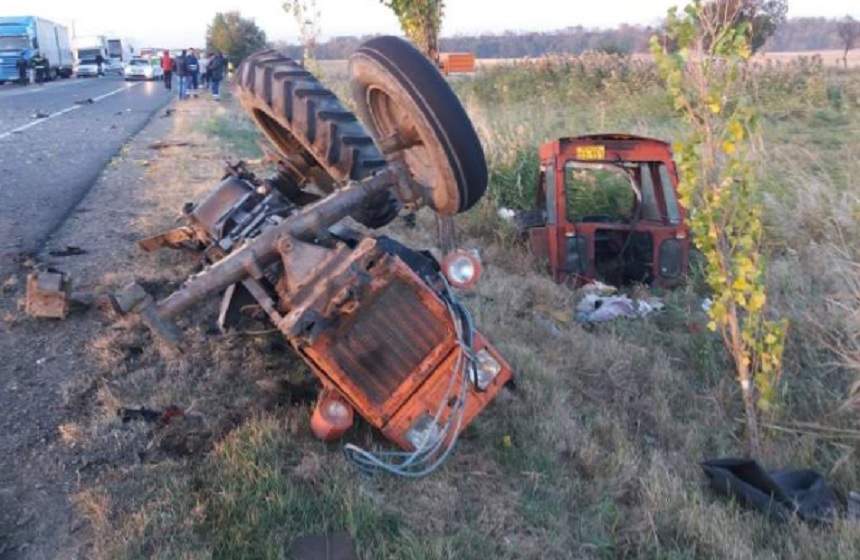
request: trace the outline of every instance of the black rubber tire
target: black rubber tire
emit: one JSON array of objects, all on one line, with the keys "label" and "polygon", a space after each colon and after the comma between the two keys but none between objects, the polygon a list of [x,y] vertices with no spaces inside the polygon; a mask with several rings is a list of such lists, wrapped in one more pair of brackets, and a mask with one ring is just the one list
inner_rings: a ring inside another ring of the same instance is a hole
[{"label": "black rubber tire", "polygon": [[[343,106],[337,97],[297,62],[274,50],[268,49],[253,54],[245,59],[238,69],[235,87],[240,101],[263,133],[285,158],[300,153],[312,168],[309,174],[323,174],[338,184],[365,179],[387,164],[373,140],[353,113]],[[378,228],[390,223],[397,215],[401,206],[392,193],[384,192],[370,199],[352,217],[367,227]],[[323,181],[318,184],[324,189],[330,186]]]},{"label": "black rubber tire", "polygon": [[[353,80],[353,95],[358,115],[378,140],[379,133],[374,124],[366,93],[369,85],[385,89],[387,83],[368,83],[372,78],[366,78],[363,83],[357,67],[361,58],[366,57],[380,66],[391,80],[387,87],[402,87],[432,126],[435,139],[442,147],[454,176],[459,197],[459,204],[453,213],[463,212],[471,208],[485,193],[488,182],[488,172],[484,153],[480,141],[468,116],[458,98],[437,68],[409,42],[394,36],[382,36],[370,40],[361,45],[350,58],[350,68]],[[427,186],[439,188],[437,184]]]}]

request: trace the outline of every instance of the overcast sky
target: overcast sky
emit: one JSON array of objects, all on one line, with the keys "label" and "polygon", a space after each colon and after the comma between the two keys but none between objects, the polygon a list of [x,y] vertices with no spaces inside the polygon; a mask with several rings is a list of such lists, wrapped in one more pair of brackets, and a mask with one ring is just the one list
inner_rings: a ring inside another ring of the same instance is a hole
[{"label": "overcast sky", "polygon": [[[294,22],[281,10],[281,0],[143,0],[139,2],[80,0],[0,0],[0,15],[36,15],[73,26],[78,35],[115,34],[132,38],[137,46],[180,47],[203,44],[207,25],[218,11],[239,10],[243,15],[253,18],[266,32],[270,40],[296,40],[297,32]],[[653,24],[661,18],[669,6],[681,4],[683,0],[447,0],[442,35],[513,31],[547,31],[578,25],[589,27],[610,27],[622,23]],[[322,14],[321,23],[324,37],[378,33],[399,33],[395,17],[377,0],[316,0]],[[790,17],[811,16],[839,17],[849,14],[860,19],[860,0],[789,0]]]}]

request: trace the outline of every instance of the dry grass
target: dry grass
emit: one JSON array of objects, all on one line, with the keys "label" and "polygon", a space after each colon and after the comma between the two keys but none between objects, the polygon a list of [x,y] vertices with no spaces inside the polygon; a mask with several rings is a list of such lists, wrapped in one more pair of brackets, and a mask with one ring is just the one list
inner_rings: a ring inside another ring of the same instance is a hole
[{"label": "dry grass", "polygon": [[[314,532],[346,531],[356,538],[361,558],[755,558],[822,559],[860,557],[860,531],[843,521],[828,527],[774,524],[756,513],[714,497],[704,488],[699,460],[743,452],[740,402],[717,339],[706,334],[695,275],[687,287],[664,295],[666,311],[644,321],[620,322],[586,330],[571,320],[576,294],[551,282],[495,212],[494,204],[513,185],[529,182],[528,167],[504,168],[544,139],[605,128],[655,133],[678,130],[656,87],[642,87],[610,72],[600,81],[601,95],[575,88],[595,78],[587,67],[570,80],[525,68],[507,76],[490,72],[457,86],[480,130],[495,173],[492,197],[460,221],[464,245],[480,247],[488,270],[476,292],[464,297],[479,326],[500,349],[517,371],[517,389],[500,397],[466,432],[451,460],[434,476],[414,482],[360,476],[344,459],[337,445],[320,444],[308,434],[308,408],[295,385],[308,375],[277,336],[219,336],[212,333],[213,306],[197,310],[184,322],[191,348],[182,356],[164,360],[141,330],[122,323],[91,344],[100,367],[69,393],[89,400],[93,415],[80,421],[85,445],[106,461],[77,503],[92,523],[95,558],[280,558],[293,537]],[[775,309],[793,321],[781,407],[767,422],[775,427],[810,421],[846,429],[857,428],[857,413],[837,415],[855,373],[832,350],[833,337],[856,344],[856,269],[847,263],[858,258],[857,153],[856,75],[843,89],[842,106],[832,104],[826,89],[845,77],[814,73],[792,86],[818,92],[817,79],[825,79],[825,93],[783,110],[785,103],[772,101],[775,116],[766,122],[761,175],[768,188],[771,292]],[[151,163],[151,180],[174,179],[146,192],[147,219],[134,218],[135,228],[146,233],[170,223],[186,197],[201,193],[217,174],[217,155],[230,149],[236,120],[226,108],[200,102],[177,119],[174,134],[202,147],[165,153]],[[762,460],[769,467],[806,466],[823,472],[841,495],[860,486],[856,444],[810,429],[769,431]],[[109,410],[118,405],[183,406],[195,419],[168,436],[142,423],[120,424]],[[151,257],[140,270],[155,289],[165,291],[192,267],[179,256],[170,253]],[[432,216],[423,212],[414,231],[395,224],[389,232],[417,247],[432,245]],[[363,445],[386,444],[364,425],[346,435]],[[202,444],[191,454],[177,454],[174,442],[185,433]],[[226,118],[213,128],[193,124]]]}]

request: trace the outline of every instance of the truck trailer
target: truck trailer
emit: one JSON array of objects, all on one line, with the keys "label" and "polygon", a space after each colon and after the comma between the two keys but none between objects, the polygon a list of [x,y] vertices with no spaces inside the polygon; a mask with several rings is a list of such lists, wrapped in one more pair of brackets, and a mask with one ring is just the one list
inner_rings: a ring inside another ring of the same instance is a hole
[{"label": "truck trailer", "polygon": [[32,67],[31,60],[38,55],[42,56],[47,62],[45,77],[50,80],[59,77],[70,77],[73,72],[73,58],[68,31],[66,27],[48,20],[32,16],[0,17],[0,83],[20,79],[21,60],[27,63],[28,68]]}]

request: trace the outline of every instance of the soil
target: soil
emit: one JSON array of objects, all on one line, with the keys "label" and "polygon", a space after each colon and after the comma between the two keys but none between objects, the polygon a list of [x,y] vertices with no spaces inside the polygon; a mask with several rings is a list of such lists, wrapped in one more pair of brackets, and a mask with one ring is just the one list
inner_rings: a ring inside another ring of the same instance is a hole
[{"label": "soil", "polygon": [[[211,434],[227,429],[224,422],[214,426],[188,402],[182,403],[181,414],[174,422],[118,419],[116,409],[125,406],[166,407],[171,399],[184,399],[188,394],[151,389],[167,373],[178,370],[201,370],[187,356],[165,361],[148,334],[129,320],[118,320],[101,298],[135,278],[160,295],[176,285],[196,266],[194,260],[173,251],[150,255],[140,252],[134,241],[175,225],[183,205],[219,181],[227,153],[201,132],[203,121],[225,110],[212,100],[200,98],[174,105],[169,117],[157,116],[108,165],[90,192],[38,255],[19,260],[16,273],[0,280],[0,407],[3,411],[0,439],[0,558],[91,558],[87,524],[73,506],[80,489],[109,468],[153,459],[159,450],[168,455],[192,453],[207,445]],[[25,315],[21,306],[27,273],[50,268],[62,271],[70,277],[74,290],[97,298],[90,306],[75,306],[66,320],[33,319]],[[202,306],[200,313],[211,313],[215,307]]]}]

